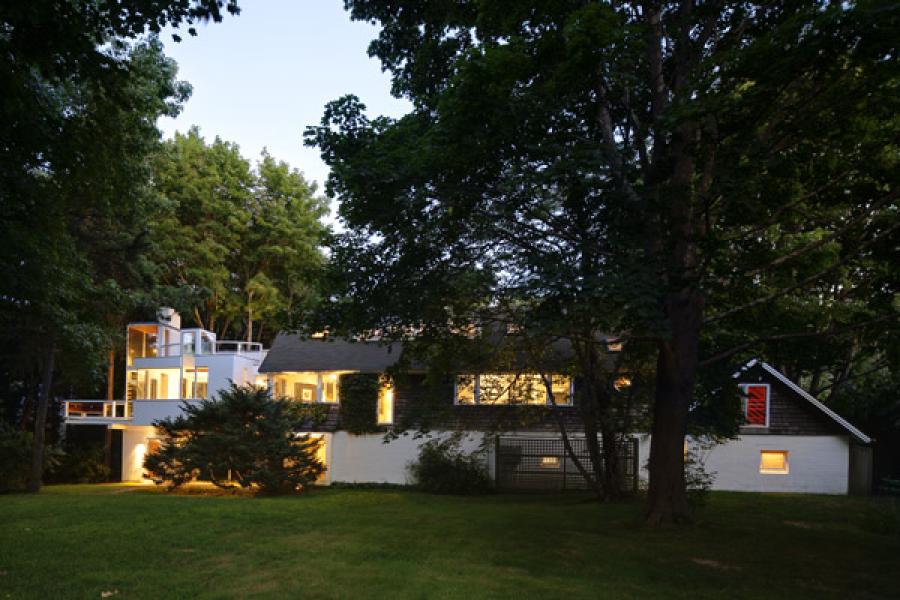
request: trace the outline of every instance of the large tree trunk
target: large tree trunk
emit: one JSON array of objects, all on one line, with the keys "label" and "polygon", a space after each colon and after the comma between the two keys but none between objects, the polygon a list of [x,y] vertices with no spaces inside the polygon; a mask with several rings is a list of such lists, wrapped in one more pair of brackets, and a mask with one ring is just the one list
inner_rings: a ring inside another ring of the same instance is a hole
[{"label": "large tree trunk", "polygon": [[45,358],[36,414],[34,432],[31,470],[26,489],[30,494],[39,492],[42,484],[44,457],[44,451],[47,415],[50,397],[50,389],[52,385],[55,357],[55,343],[51,341]]},{"label": "large tree trunk", "polygon": [[608,415],[601,426],[601,435],[602,443],[604,488],[608,499],[617,499],[623,496],[623,485],[624,479],[621,470],[621,440],[618,428],[608,422]]},{"label": "large tree trunk", "polygon": [[647,521],[651,524],[690,521],[690,516],[684,478],[684,444],[687,427],[688,410],[692,399],[698,362],[700,324],[703,312],[703,299],[699,292],[691,290],[676,295],[669,304],[669,312],[672,328],[671,340],[661,341],[659,345],[649,468],[648,512]]}]

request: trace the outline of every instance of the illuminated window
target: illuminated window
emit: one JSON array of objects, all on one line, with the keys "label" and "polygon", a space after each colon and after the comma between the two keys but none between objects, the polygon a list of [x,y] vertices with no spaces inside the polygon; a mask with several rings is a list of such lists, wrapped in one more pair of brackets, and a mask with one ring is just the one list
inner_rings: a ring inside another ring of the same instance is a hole
[{"label": "illuminated window", "polygon": [[[544,380],[540,374],[518,373],[494,373],[477,375],[458,375],[455,388],[455,400],[457,404],[513,404],[546,405],[551,403]],[[551,375],[551,392],[554,403],[558,405],[572,405],[572,391],[571,378],[558,375]]]},{"label": "illuminated window", "polygon": [[496,374],[485,374],[478,377],[478,403],[485,404],[509,404],[510,398],[510,388],[514,380],[511,376]]},{"label": "illuminated window", "polygon": [[291,380],[292,384],[290,388],[291,393],[290,397],[295,400],[306,403],[312,403],[317,401],[318,391],[318,374],[313,372],[291,373]]},{"label": "illuminated window", "polygon": [[[329,372],[307,371],[305,372],[281,372],[274,376],[274,396],[279,397],[284,397],[304,403],[339,403],[339,386],[340,376],[351,371],[335,371]],[[265,379],[257,379],[258,385],[265,386]]]},{"label": "illuminated window", "polygon": [[768,417],[769,409],[768,405],[769,395],[769,388],[768,384],[742,384],[741,387],[744,395],[743,402],[743,411],[747,425],[753,426],[768,427]]},{"label": "illuminated window", "polygon": [[621,376],[616,379],[613,384],[616,391],[620,391],[632,385],[631,379],[625,376]]},{"label": "illuminated window", "polygon": [[789,474],[788,451],[780,450],[762,450],[760,454],[760,463],[759,472],[762,474]]},{"label": "illuminated window", "polygon": [[548,402],[547,390],[543,379],[540,375],[532,374],[521,374],[517,376],[512,376],[512,381],[510,387],[510,403],[527,404],[536,404],[540,405]]},{"label": "illuminated window", "polygon": [[322,391],[321,402],[332,403],[337,403],[339,399],[338,396],[338,385],[339,373],[328,373],[322,375]]},{"label": "illuminated window", "polygon": [[393,387],[386,385],[382,385],[379,390],[377,410],[377,423],[380,425],[389,425],[393,423],[394,395]]},{"label": "illuminated window", "polygon": [[471,375],[461,375],[457,377],[456,386],[456,402],[459,404],[475,404],[475,391],[476,377]]},{"label": "illuminated window", "polygon": [[558,469],[560,466],[560,457],[556,456],[543,456],[540,458],[539,467],[546,469]]},{"label": "illuminated window", "polygon": [[552,394],[555,405],[567,405],[571,404],[572,388],[571,378],[564,376],[554,375],[551,377],[552,385]]}]

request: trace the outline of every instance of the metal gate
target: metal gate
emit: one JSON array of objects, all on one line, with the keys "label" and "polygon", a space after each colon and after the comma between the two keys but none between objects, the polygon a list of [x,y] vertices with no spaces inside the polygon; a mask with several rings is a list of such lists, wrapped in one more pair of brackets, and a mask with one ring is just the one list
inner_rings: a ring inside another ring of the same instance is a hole
[{"label": "metal gate", "polygon": [[[562,438],[497,437],[495,448],[496,483],[499,490],[563,491],[589,489],[588,483],[579,471],[571,457],[567,455]],[[621,463],[625,489],[637,490],[638,446],[636,439],[630,438],[623,443]],[[569,439],[575,454],[586,470],[592,470],[592,464],[584,438]]]}]

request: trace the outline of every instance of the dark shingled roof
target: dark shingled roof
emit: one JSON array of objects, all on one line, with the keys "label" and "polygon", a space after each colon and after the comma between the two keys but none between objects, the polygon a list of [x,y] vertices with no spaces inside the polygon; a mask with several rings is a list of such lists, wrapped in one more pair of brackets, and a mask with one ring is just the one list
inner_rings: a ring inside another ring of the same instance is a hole
[{"label": "dark shingled roof", "polygon": [[399,360],[402,349],[400,344],[383,345],[373,342],[352,342],[345,339],[318,339],[302,338],[297,335],[280,333],[276,338],[258,370],[262,373],[300,371],[332,371],[345,370],[365,372],[383,372]]}]

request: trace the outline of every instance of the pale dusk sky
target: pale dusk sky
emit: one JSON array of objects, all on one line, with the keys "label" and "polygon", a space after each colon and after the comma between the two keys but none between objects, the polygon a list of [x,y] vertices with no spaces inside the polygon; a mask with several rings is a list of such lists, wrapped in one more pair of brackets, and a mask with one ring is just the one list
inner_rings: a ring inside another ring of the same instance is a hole
[{"label": "pale dusk sky", "polygon": [[317,181],[321,193],[329,170],[319,157],[318,150],[302,146],[302,134],[306,126],[320,123],[325,103],[348,93],[354,93],[366,104],[370,115],[400,116],[409,110],[409,102],[391,97],[389,75],[381,71],[379,60],[368,57],[366,51],[370,40],[377,36],[378,28],[369,24],[351,21],[340,0],[243,0],[239,17],[226,16],[223,22],[199,26],[196,38],[181,32],[182,42],[173,42],[170,30],[160,35],[167,54],[179,63],[178,78],[192,83],[194,93],[177,119],[161,118],[159,125],[165,137],[171,137],[175,131],[185,132],[193,125],[199,126],[202,135],[210,141],[216,136],[239,145],[244,156],[255,161],[264,147],[275,157],[302,171],[307,179]]}]

